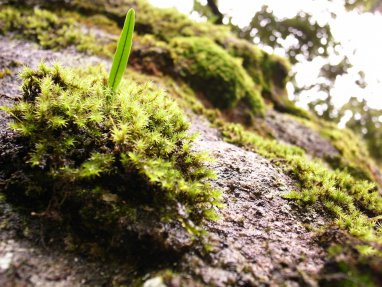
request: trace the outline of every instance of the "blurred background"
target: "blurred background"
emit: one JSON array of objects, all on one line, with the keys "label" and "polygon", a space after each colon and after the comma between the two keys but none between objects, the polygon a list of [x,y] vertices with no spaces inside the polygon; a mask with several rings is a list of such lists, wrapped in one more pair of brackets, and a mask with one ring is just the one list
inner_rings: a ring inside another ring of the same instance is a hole
[{"label": "blurred background", "polygon": [[382,160],[382,39],[380,31],[382,27],[382,0],[291,0],[287,1],[263,0],[250,1],[246,0],[149,0],[156,7],[173,7],[186,14],[195,20],[203,22],[209,21],[217,24],[228,25],[235,34],[255,43],[268,52],[287,57],[293,65],[291,81],[288,85],[289,97],[301,107],[308,109],[321,118],[337,123],[341,127],[348,127],[363,137],[371,154],[381,166]]}]

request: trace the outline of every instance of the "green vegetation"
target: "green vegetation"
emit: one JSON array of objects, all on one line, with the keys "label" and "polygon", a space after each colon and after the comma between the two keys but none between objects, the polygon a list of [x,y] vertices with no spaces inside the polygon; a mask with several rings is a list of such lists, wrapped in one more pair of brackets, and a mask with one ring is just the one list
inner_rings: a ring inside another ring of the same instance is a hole
[{"label": "green vegetation", "polygon": [[[185,55],[179,55],[179,44],[182,40],[179,35],[185,36],[182,46],[188,45],[187,50],[198,52],[218,61],[221,68],[217,69],[215,64],[210,70],[208,65],[213,62],[198,56],[194,60],[194,70],[190,73],[195,75],[197,65],[205,71],[219,85],[203,85],[204,90],[200,90],[200,85],[197,79],[193,79],[193,88],[202,93],[218,108],[236,107],[237,102],[242,99],[251,114],[258,115],[264,114],[264,106],[262,96],[274,104],[276,109],[308,118],[307,114],[294,106],[288,99],[285,89],[285,85],[289,71],[289,65],[285,60],[266,53],[245,41],[239,40],[224,27],[218,27],[208,23],[197,23],[190,20],[184,15],[172,9],[158,9],[153,7],[145,1],[126,1],[140,11],[140,16],[136,23],[137,39],[145,39],[148,35],[155,44],[147,46],[147,41],[143,41],[143,45],[138,45],[132,52],[133,62],[145,72],[156,72],[161,71],[167,74],[171,74],[178,70],[171,62],[182,63]],[[92,26],[109,32],[114,27],[112,19],[121,25],[126,18],[121,16],[122,6],[112,7],[105,3],[83,1],[70,4],[91,15],[83,16],[74,12],[55,11],[54,13],[46,10],[7,7],[1,14],[0,18],[4,23],[3,34],[9,31],[14,31],[34,41],[47,48],[64,48],[71,45],[75,46],[78,50],[105,56],[110,56],[115,48],[115,43],[104,39],[96,39],[90,34],[86,35],[80,32],[80,28],[75,22],[81,23],[92,30],[90,20],[95,18],[98,22]],[[234,69],[229,72],[227,81],[222,74],[227,68]],[[57,6],[51,7],[47,2],[41,6],[57,10]],[[37,25],[28,25],[29,21],[39,23],[40,28],[36,29]],[[221,46],[227,48],[228,53],[215,45],[212,41]],[[30,19],[20,26],[23,17]],[[165,45],[165,49],[159,52],[157,47]],[[187,76],[186,72],[182,70],[182,75]],[[212,40],[206,45],[207,38]],[[201,43],[195,41],[198,36]],[[104,13],[109,19],[99,14]],[[196,56],[189,52],[190,57]],[[170,55],[175,55],[173,60]]]},{"label": "green vegetation", "polygon": [[5,69],[0,69],[0,79],[1,79],[12,74],[11,70],[8,68],[3,68]]},{"label": "green vegetation", "polygon": [[330,170],[321,162],[317,160],[309,160],[301,149],[280,144],[275,141],[267,140],[253,133],[245,131],[240,125],[231,124],[221,125],[223,136],[229,141],[247,147],[264,156],[271,159],[298,181],[300,190],[285,195],[286,198],[295,200],[304,205],[312,205],[318,208],[323,208],[330,212],[335,219],[335,221],[340,228],[347,231],[352,235],[368,242],[375,242],[382,243],[382,229],[373,218],[382,215],[382,197],[378,192],[376,185],[369,181],[364,181],[356,179],[346,172],[338,170]]},{"label": "green vegetation", "polygon": [[[212,188],[208,182],[214,175],[205,166],[206,156],[192,150],[193,137],[188,134],[188,123],[177,105],[157,88],[144,83],[149,79],[168,90],[183,108],[205,116],[220,130],[225,140],[254,151],[269,159],[295,180],[296,190],[284,195],[285,199],[294,200],[302,206],[314,208],[331,218],[325,232],[335,226],[337,234],[346,235],[342,250],[332,256],[337,269],[348,276],[344,284],[368,282],[369,276],[360,279],[364,267],[371,268],[370,262],[380,262],[382,238],[382,198],[375,185],[369,157],[364,147],[349,130],[338,130],[334,125],[320,122],[288,100],[285,87],[289,77],[290,64],[286,60],[267,53],[247,42],[236,38],[224,28],[194,22],[172,9],[155,9],[145,2],[123,1],[139,11],[140,16],[136,24],[136,43],[130,57],[129,84],[123,83],[118,90],[118,81],[108,80],[104,72],[97,68],[74,70],[42,66],[36,71],[26,70],[23,74],[23,99],[11,108],[4,108],[13,118],[12,126],[24,148],[18,161],[10,161],[5,190],[8,199],[28,206],[33,212],[48,217],[57,216],[73,229],[76,224],[92,238],[106,245],[113,245],[123,232],[133,234],[146,219],[150,222],[167,223],[196,235],[201,233],[200,225],[204,219],[216,219],[216,207],[221,206],[220,193]],[[72,1],[71,5],[81,8],[83,15],[73,12],[50,12],[46,10],[7,7],[0,11],[0,33],[13,31],[48,48],[61,48],[73,45],[80,51],[110,56],[110,47],[104,48],[92,36],[82,34],[73,19],[90,28],[92,23],[91,19],[100,19],[97,28],[110,32],[110,23],[122,25],[122,6],[109,7],[106,1],[87,1]],[[275,109],[298,116],[300,121],[328,138],[340,153],[339,157],[328,159],[330,166],[320,160],[309,158],[301,148],[281,144],[246,130],[241,125],[224,122],[221,110],[233,109],[242,114],[265,115],[264,100],[272,104]],[[130,49],[124,53],[118,49],[115,64],[121,55],[127,56],[120,67],[125,67],[129,56]],[[112,72],[122,78],[123,71],[113,65]],[[132,34],[123,29],[122,38],[131,38]],[[206,108],[204,100],[220,110]],[[60,13],[70,13],[68,19],[59,17]],[[348,250],[354,241],[355,250]]]},{"label": "green vegetation", "polygon": [[336,149],[340,152],[340,156],[336,158],[327,160],[335,168],[340,168],[349,172],[353,176],[360,179],[375,180],[371,169],[372,163],[369,154],[365,145],[358,136],[348,129],[338,129],[334,123],[324,122],[319,130],[323,136],[329,139]]},{"label": "green vegetation", "polygon": [[347,172],[357,179],[375,181],[379,184],[382,184],[381,179],[378,178],[375,173],[376,166],[369,154],[367,147],[360,137],[353,133],[353,131],[346,128],[342,129],[338,128],[336,124],[316,118],[310,120],[294,117],[294,120],[298,121],[309,128],[318,132],[325,138],[327,138],[340,154],[333,157],[323,159],[329,163],[332,168],[342,170]]},{"label": "green vegetation", "polygon": [[118,42],[117,49],[114,57],[113,62],[110,73],[108,82],[111,89],[114,91],[117,89],[122,79],[129,57],[132,45],[132,40],[134,28],[135,18],[135,13],[134,9],[130,9],[127,14],[124,26],[122,30],[120,38]]},{"label": "green vegetation", "polygon": [[62,17],[49,11],[36,8],[34,9],[23,9],[6,6],[0,10],[0,34],[4,34],[8,32],[14,32],[17,37],[23,37],[36,42],[43,47],[51,49],[65,48],[71,46],[75,46],[78,51],[83,52],[88,52],[101,55],[109,55],[108,51],[104,46],[99,44],[95,37],[82,31],[77,27],[73,19]]},{"label": "green vegetation", "polygon": [[199,225],[203,219],[216,219],[215,207],[220,206],[219,198],[220,192],[213,189],[206,180],[214,176],[204,165],[206,155],[192,151],[191,147],[194,137],[188,134],[188,123],[180,109],[162,92],[147,85],[140,85],[131,80],[127,86],[123,81],[121,87],[111,96],[112,91],[106,86],[107,80],[105,72],[98,68],[89,68],[85,70],[73,70],[41,65],[36,71],[27,69],[23,72],[23,99],[11,108],[3,108],[13,119],[12,127],[17,133],[26,148],[18,163],[13,161],[7,163],[8,170],[19,170],[8,177],[4,188],[8,198],[32,206],[34,212],[48,215],[57,212],[69,225],[74,224],[85,229],[89,236],[94,236],[109,245],[116,234],[133,230],[137,220],[150,217],[150,222],[170,222],[178,225],[192,233],[199,234]]},{"label": "green vegetation", "polygon": [[240,100],[243,100],[247,105],[252,113],[256,115],[260,115],[264,114],[264,104],[258,89],[239,63],[232,58],[228,53],[208,39],[195,37],[189,37],[185,38],[175,38],[170,42],[171,50],[173,54],[174,64],[179,73],[195,90],[203,92],[204,96],[213,103],[214,106],[224,109],[235,107]]}]

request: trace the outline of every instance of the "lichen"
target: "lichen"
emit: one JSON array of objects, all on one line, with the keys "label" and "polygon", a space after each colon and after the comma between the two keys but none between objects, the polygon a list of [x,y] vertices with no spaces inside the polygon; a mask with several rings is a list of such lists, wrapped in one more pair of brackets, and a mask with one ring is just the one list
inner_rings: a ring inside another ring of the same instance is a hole
[{"label": "lichen", "polygon": [[214,175],[204,164],[207,155],[192,151],[193,136],[187,131],[189,125],[180,109],[161,91],[149,85],[141,85],[132,81],[125,83],[114,94],[106,85],[106,74],[99,68],[90,68],[83,70],[72,70],[42,65],[36,70],[26,69],[23,73],[23,99],[10,108],[4,108],[12,117],[12,129],[16,131],[23,148],[19,162],[7,162],[8,176],[3,183],[8,199],[33,207],[34,213],[45,215],[55,214],[68,224],[82,230],[109,245],[121,233],[134,230],[135,221],[149,217],[151,222],[174,224],[196,236],[201,232],[199,225],[203,220],[216,218],[215,210],[220,204],[220,192],[212,188],[208,181]]}]

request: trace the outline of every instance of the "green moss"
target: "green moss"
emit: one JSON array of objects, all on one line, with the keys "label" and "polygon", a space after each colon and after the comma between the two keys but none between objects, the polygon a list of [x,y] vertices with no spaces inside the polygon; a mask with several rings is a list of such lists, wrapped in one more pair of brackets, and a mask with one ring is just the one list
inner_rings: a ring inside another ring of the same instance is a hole
[{"label": "green moss", "polygon": [[382,197],[378,192],[376,185],[369,181],[358,180],[345,171],[333,170],[328,169],[320,160],[309,160],[301,149],[280,144],[275,141],[271,141],[260,137],[253,133],[245,131],[240,125],[226,124],[221,126],[223,136],[229,141],[241,145],[243,145],[272,160],[279,165],[295,179],[299,184],[299,190],[289,193],[285,197],[296,201],[304,205],[312,205],[320,209],[323,208],[329,212],[338,226],[353,236],[372,242],[382,242],[382,231],[371,218],[382,215]]},{"label": "green moss", "polygon": [[241,65],[224,50],[208,39],[195,37],[189,37],[185,38],[176,38],[172,40],[170,44],[175,66],[180,76],[186,80],[192,87],[203,94],[214,106],[224,109],[235,107],[239,101],[243,100],[247,105],[252,113],[256,115],[260,115],[264,113],[264,104],[257,88],[241,66]]},{"label": "green moss", "polygon": [[11,70],[8,68],[3,68],[5,69],[0,69],[0,79],[1,79],[12,74]]},{"label": "green moss", "polygon": [[[380,272],[381,260],[381,255],[378,257],[374,256],[376,252],[374,248],[367,245],[357,245],[356,240],[351,240],[343,244],[346,239],[345,235],[339,240],[335,240],[341,242],[332,243],[328,249],[329,260],[321,271],[322,275],[319,284],[322,286],[342,286],[346,287],[367,286],[380,286],[381,282]],[[340,272],[341,276],[334,276],[339,274]],[[369,251],[373,249],[372,254]]]},{"label": "green moss", "polygon": [[25,38],[36,42],[43,47],[51,49],[65,48],[71,46],[75,46],[79,52],[89,52],[101,55],[109,55],[110,51],[109,51],[99,44],[95,37],[88,33],[86,33],[76,26],[75,19],[60,16],[56,14],[46,10],[36,8],[32,9],[15,8],[6,5],[0,12],[0,34],[6,34],[9,32],[15,32],[16,36]]},{"label": "green moss", "polygon": [[346,128],[339,128],[335,123],[331,123],[317,118],[311,118],[311,120],[307,120],[302,118],[294,117],[295,120],[315,131],[321,134],[321,136],[329,140],[335,149],[339,152],[339,156],[333,156],[323,159],[333,168],[345,171],[354,177],[361,180],[368,180],[377,182],[381,187],[382,183],[375,174],[375,170],[378,166],[374,163],[369,154],[366,146],[360,137],[356,135],[350,130]]},{"label": "green moss", "polygon": [[89,235],[110,240],[123,230],[134,230],[135,219],[150,218],[150,222],[171,222],[197,235],[200,230],[198,226],[202,220],[216,218],[215,208],[220,205],[219,199],[220,193],[212,188],[207,181],[214,174],[204,166],[206,155],[192,151],[193,136],[189,135],[188,129],[189,125],[180,109],[162,92],[148,85],[139,85],[132,81],[123,84],[114,95],[106,85],[107,77],[100,68],[90,68],[86,70],[72,70],[56,67],[50,68],[42,65],[35,71],[27,69],[23,74],[23,99],[11,108],[4,108],[13,118],[12,128],[18,133],[25,149],[19,163],[11,162],[17,172],[10,175],[6,181],[6,191],[9,198],[26,198],[17,201],[24,203],[33,202],[34,211],[48,213],[58,213],[70,224],[80,225]]},{"label": "green moss", "polygon": [[216,40],[222,46],[233,56],[239,59],[241,59],[243,67],[248,74],[259,87],[263,98],[271,102],[276,110],[305,118],[310,119],[310,113],[300,108],[296,107],[294,103],[288,99],[286,88],[287,81],[288,83],[291,65],[285,58],[275,55],[269,54],[245,40],[235,38],[232,36]]},{"label": "green moss", "polygon": [[[298,148],[281,144],[276,141],[263,138],[251,132],[245,131],[242,126],[235,124],[228,124],[218,120],[216,123],[227,141],[234,143],[256,152],[271,160],[276,165],[280,167],[297,181],[298,189],[283,196],[287,199],[293,200],[304,206],[311,206],[320,212],[324,210],[333,220],[327,224],[328,231],[332,228],[334,223],[340,229],[335,231],[338,237],[343,239],[341,244],[346,250],[335,256],[331,264],[322,270],[322,278],[319,285],[326,286],[379,286],[382,273],[380,267],[382,256],[382,228],[380,223],[382,216],[382,197],[375,184],[367,180],[361,180],[344,170],[332,170],[319,160],[311,160],[305,155],[304,151]],[[324,245],[333,242],[333,236],[322,241]],[[330,274],[341,274],[341,277],[330,278]],[[334,250],[329,249],[329,253]]]},{"label": "green moss", "polygon": [[374,164],[372,162],[366,147],[360,138],[348,129],[339,129],[334,123],[324,122],[320,122],[318,129],[322,136],[328,138],[335,148],[339,151],[340,155],[334,158],[328,159],[328,162],[335,168],[346,170],[355,177],[361,179],[373,180],[374,178],[371,168]]},{"label": "green moss", "polygon": [[[134,8],[138,16],[136,22],[135,30],[140,34],[151,34],[160,40],[167,42],[175,37],[182,36],[205,36],[212,39],[222,37],[228,33],[229,29],[226,27],[221,27],[208,23],[198,23],[192,20],[187,16],[174,9],[162,9],[154,7],[145,0],[118,0],[111,2],[100,0],[74,0],[67,3],[60,3],[61,5],[71,9],[76,9],[87,15],[102,14],[113,20],[122,26],[124,21],[126,11],[130,8]],[[42,4],[51,9],[56,9],[57,4],[47,3]]]}]

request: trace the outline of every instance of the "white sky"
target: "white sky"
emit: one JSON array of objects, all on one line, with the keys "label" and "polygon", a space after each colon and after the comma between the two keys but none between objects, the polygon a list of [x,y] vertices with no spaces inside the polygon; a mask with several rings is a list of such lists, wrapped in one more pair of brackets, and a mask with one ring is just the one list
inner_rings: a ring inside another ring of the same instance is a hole
[{"label": "white sky", "polygon": [[[301,10],[309,12],[313,14],[319,22],[325,23],[329,18],[329,11],[335,11],[337,15],[336,19],[331,21],[332,32],[336,40],[341,42],[343,47],[343,53],[347,55],[354,67],[350,71],[350,75],[339,77],[336,82],[334,93],[334,102],[338,107],[347,102],[351,96],[355,96],[367,99],[369,106],[375,108],[382,108],[382,35],[380,32],[382,28],[382,15],[369,13],[359,14],[356,12],[346,12],[340,1],[329,2],[325,0],[290,0],[286,1],[274,0],[234,0],[219,0],[219,6],[222,12],[233,17],[233,21],[240,26],[245,26],[256,12],[264,5],[268,5],[278,17],[287,17],[294,16],[297,11]],[[323,62],[318,58],[311,62],[298,65],[294,68],[297,73],[297,79],[299,83],[312,84],[317,80],[319,69]],[[193,0],[148,0],[154,5],[158,7],[174,7],[184,13],[189,14],[192,9],[193,4]],[[368,85],[365,89],[359,88],[354,82],[357,78],[357,74],[359,70],[365,71],[366,81]],[[304,93],[300,99],[302,107],[306,102],[319,96],[315,93]],[[193,14],[192,18],[197,18]]]}]

